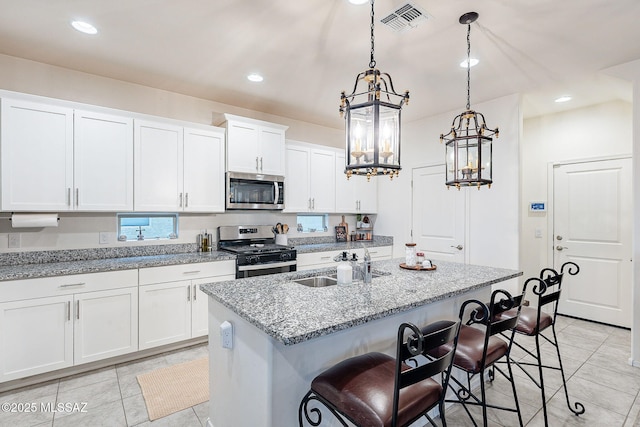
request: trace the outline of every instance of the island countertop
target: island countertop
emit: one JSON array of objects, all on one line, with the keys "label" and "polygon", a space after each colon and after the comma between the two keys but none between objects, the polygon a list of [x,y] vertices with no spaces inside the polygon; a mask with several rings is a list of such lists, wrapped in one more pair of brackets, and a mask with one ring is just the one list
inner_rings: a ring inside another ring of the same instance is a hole
[{"label": "island countertop", "polygon": [[363,284],[343,286],[330,286],[319,288],[305,286],[292,281],[302,278],[335,273],[335,268],[328,268],[234,280],[201,285],[201,290],[270,336],[286,345],[292,345],[378,319],[465,293],[470,291],[521,276],[521,271],[440,261],[436,261],[437,269],[433,271],[411,271],[398,267],[403,259],[373,262],[373,272],[384,275],[373,279],[371,284]]}]

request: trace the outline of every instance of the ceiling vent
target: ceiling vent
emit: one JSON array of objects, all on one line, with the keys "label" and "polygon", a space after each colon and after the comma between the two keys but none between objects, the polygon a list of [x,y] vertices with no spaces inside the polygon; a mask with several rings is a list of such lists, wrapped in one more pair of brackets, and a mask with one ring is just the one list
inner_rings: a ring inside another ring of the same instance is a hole
[{"label": "ceiling vent", "polygon": [[402,32],[415,27],[429,18],[428,13],[412,3],[406,3],[389,14],[382,19],[381,22],[389,27],[396,32]]}]

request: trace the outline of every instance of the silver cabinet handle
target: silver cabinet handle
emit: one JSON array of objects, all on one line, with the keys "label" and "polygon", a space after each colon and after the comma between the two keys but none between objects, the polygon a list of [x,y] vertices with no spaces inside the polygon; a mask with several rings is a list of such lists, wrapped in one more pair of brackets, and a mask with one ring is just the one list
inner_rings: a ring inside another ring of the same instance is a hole
[{"label": "silver cabinet handle", "polygon": [[308,208],[310,211],[311,207],[311,198],[309,198],[308,201]]},{"label": "silver cabinet handle", "polygon": [[460,244],[459,244],[456,246],[451,245],[452,248],[456,248],[458,250],[462,250],[463,248],[464,247]]},{"label": "silver cabinet handle", "polygon": [[183,207],[183,193],[181,193],[183,192],[179,193],[179,207]]},{"label": "silver cabinet handle", "polygon": [[80,283],[64,284],[59,286],[59,288],[63,288],[61,289],[75,287],[85,286],[86,283],[84,282],[78,282]]},{"label": "silver cabinet handle", "polygon": [[185,208],[188,207],[189,195],[188,193],[185,193],[185,202],[184,206]]},{"label": "silver cabinet handle", "polygon": [[330,259],[333,257],[328,256],[325,256],[321,257],[321,259]]},{"label": "silver cabinet handle", "polygon": [[315,198],[310,199],[312,200],[312,209],[315,210]]},{"label": "silver cabinet handle", "polygon": [[259,157],[256,157],[256,171],[259,171]]},{"label": "silver cabinet handle", "polygon": [[195,286],[198,286],[194,284],[193,287],[193,301],[196,301],[197,299],[197,287]]},{"label": "silver cabinet handle", "polygon": [[195,274],[200,273],[200,270],[193,270],[191,271],[186,271],[182,273],[184,274]]},{"label": "silver cabinet handle", "polygon": [[260,172],[264,171],[263,170],[263,159],[264,158],[260,157]]},{"label": "silver cabinet handle", "polygon": [[80,318],[80,300],[76,301],[76,317],[79,321]]},{"label": "silver cabinet handle", "polygon": [[67,321],[70,321],[71,319],[71,302],[69,301],[67,301]]},{"label": "silver cabinet handle", "polygon": [[71,206],[71,190],[70,186],[67,190],[67,205],[70,206]]},{"label": "silver cabinet handle", "polygon": [[188,286],[187,289],[187,301],[190,301],[191,299],[191,286]]},{"label": "silver cabinet handle", "polygon": [[75,193],[75,206],[78,206],[79,204],[79,188],[76,188]]}]

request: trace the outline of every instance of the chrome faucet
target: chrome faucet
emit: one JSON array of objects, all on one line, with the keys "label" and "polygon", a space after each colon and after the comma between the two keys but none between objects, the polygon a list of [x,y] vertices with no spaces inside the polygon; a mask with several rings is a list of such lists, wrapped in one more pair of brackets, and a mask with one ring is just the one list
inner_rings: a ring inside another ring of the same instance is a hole
[{"label": "chrome faucet", "polygon": [[364,248],[364,259],[362,265],[362,274],[363,282],[366,284],[370,284],[372,280],[372,266],[371,257],[367,248]]}]

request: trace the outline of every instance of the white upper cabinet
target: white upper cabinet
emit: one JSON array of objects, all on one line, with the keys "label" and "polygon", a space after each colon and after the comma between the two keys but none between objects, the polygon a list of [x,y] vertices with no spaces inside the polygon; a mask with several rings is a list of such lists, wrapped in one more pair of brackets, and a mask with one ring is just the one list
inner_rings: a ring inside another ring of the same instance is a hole
[{"label": "white upper cabinet", "polygon": [[73,209],[72,197],[73,177],[73,109],[19,100],[3,98],[1,102],[0,133],[0,164],[2,184],[2,211],[67,211]]},{"label": "white upper cabinet", "polygon": [[133,120],[129,118],[86,111],[74,110],[74,187],[73,196],[75,209],[85,211],[133,211]]},{"label": "white upper cabinet", "polygon": [[135,198],[135,210],[150,212],[156,211],[169,212],[181,211],[184,203],[183,184],[183,127],[165,123],[136,120],[134,124],[134,154],[135,164],[134,168]]},{"label": "white upper cabinet", "polygon": [[345,157],[344,153],[336,153],[335,160],[335,186],[336,208],[336,213],[356,213],[369,214],[377,212],[377,179],[381,178],[372,177],[368,182],[365,176],[353,176],[348,180],[344,172],[345,166]]},{"label": "white upper cabinet", "polygon": [[135,120],[135,136],[134,140],[135,154],[135,210],[149,212],[159,211],[164,212],[224,212],[224,130],[216,128],[211,129],[185,128],[167,123]]},{"label": "white upper cabinet", "polygon": [[225,191],[224,170],[224,129],[213,131],[190,128],[184,128],[184,153],[183,157],[184,163],[183,171],[184,177],[184,197],[183,210],[190,212],[221,212],[225,211],[224,198]]},{"label": "white upper cabinet", "polygon": [[335,190],[334,151],[330,149],[325,149],[309,144],[287,143],[286,152],[285,197],[285,212],[307,212],[330,213],[335,212]]},{"label": "white upper cabinet", "polygon": [[226,146],[227,156],[227,171],[273,175],[285,175],[285,136],[286,126],[225,114],[227,133],[227,142]]}]

